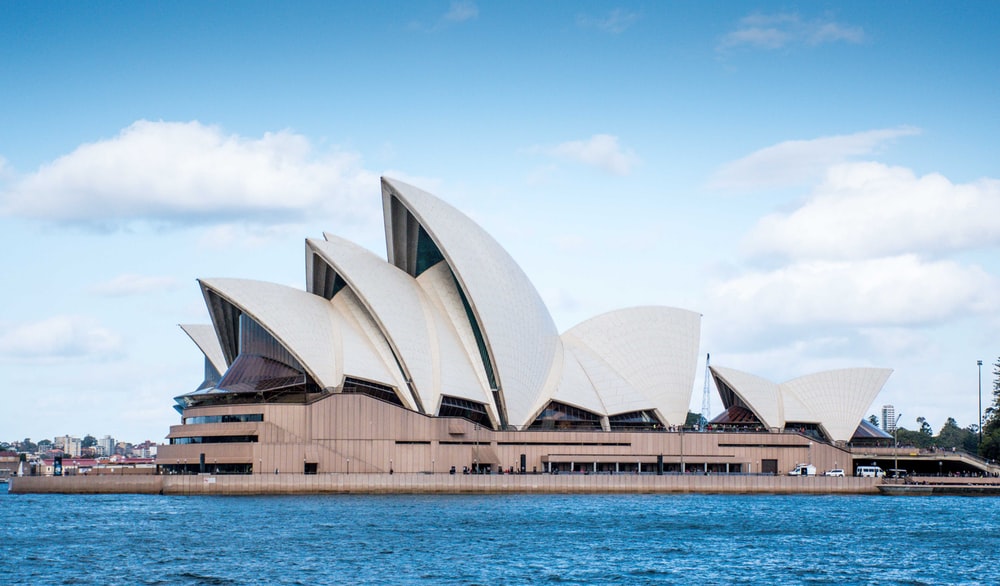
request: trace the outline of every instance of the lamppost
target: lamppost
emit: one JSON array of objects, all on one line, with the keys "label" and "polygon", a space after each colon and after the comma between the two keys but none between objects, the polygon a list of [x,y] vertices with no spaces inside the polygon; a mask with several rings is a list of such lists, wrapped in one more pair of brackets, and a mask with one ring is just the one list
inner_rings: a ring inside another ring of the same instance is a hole
[{"label": "lamppost", "polygon": [[982,445],[982,426],[983,422],[982,409],[982,374],[981,376],[983,360],[977,360],[978,369],[979,373],[979,420],[978,424],[979,440],[979,444]]},{"label": "lamppost", "polygon": [[351,474],[350,473],[350,458],[348,458],[346,459],[347,471],[347,475]]},{"label": "lamppost", "polygon": [[894,442],[894,470],[893,472],[894,476],[898,475],[898,422],[903,413],[898,413],[893,424]]},{"label": "lamppost", "polygon": [[474,424],[475,436],[475,452],[473,461],[473,465],[474,473],[478,474],[479,472],[478,455],[479,457],[479,423]]}]

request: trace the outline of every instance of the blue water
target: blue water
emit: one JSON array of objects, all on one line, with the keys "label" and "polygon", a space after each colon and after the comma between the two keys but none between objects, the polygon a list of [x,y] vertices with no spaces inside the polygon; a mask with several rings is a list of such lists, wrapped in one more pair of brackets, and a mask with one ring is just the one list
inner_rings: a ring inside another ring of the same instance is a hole
[{"label": "blue water", "polygon": [[194,497],[127,495],[10,495],[0,490],[0,583],[34,584],[772,584],[1000,584],[1000,498],[936,497],[644,495],[628,496],[382,496]]}]

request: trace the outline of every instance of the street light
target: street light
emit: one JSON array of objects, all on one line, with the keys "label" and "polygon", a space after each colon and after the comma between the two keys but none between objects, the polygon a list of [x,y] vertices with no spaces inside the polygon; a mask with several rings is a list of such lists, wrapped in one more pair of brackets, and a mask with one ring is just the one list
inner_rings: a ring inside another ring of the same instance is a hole
[{"label": "street light", "polygon": [[980,446],[982,443],[982,426],[983,422],[982,409],[982,368],[983,360],[977,360],[978,369],[979,373],[979,423],[978,421],[979,442]]},{"label": "street light", "polygon": [[350,473],[350,458],[348,458],[346,459],[347,469],[347,475],[351,474]]},{"label": "street light", "polygon": [[478,460],[479,452],[479,423],[474,424],[475,436],[475,452],[473,460],[473,465],[474,473],[479,474],[479,464]]},{"label": "street light", "polygon": [[902,415],[900,412],[896,417],[893,424],[894,440],[894,470],[893,474],[898,476],[898,422]]}]

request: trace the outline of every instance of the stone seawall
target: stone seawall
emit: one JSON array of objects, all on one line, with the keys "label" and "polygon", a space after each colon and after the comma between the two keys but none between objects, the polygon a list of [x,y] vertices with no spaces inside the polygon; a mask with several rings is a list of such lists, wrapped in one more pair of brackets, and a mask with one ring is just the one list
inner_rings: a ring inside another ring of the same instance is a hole
[{"label": "stone seawall", "polygon": [[181,495],[251,495],[304,494],[588,494],[704,493],[711,494],[879,494],[878,485],[882,479],[845,477],[806,477],[731,475],[509,475],[387,474],[333,474],[329,475],[252,475],[248,476],[204,475],[178,476],[117,476],[20,477],[11,479],[10,493],[114,494],[119,493]]}]

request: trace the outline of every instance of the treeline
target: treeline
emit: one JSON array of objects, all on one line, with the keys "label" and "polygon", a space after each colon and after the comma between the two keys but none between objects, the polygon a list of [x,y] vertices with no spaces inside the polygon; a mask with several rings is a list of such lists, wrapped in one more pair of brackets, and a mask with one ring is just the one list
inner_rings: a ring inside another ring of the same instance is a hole
[{"label": "treeline", "polygon": [[949,450],[954,449],[962,450],[974,454],[978,452],[978,429],[974,424],[962,429],[953,418],[949,417],[938,433],[934,435],[931,427],[922,416],[916,420],[922,426],[917,430],[910,430],[901,426],[897,428],[896,435],[898,441],[901,446],[911,446],[924,449],[931,448],[937,448]]},{"label": "treeline", "polygon": [[[992,460],[1000,460],[1000,357],[993,366],[993,396],[992,403],[984,412],[984,421],[981,443],[978,425],[974,424],[964,428],[959,427],[954,418],[949,417],[936,436],[930,425],[923,417],[916,418],[920,428],[916,430],[910,430],[900,426],[897,430],[897,438],[900,445],[920,448],[959,449]],[[871,414],[868,420],[878,427],[878,418]]]}]

